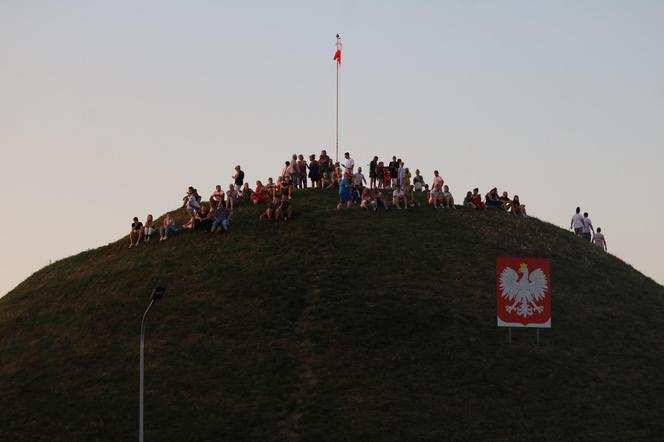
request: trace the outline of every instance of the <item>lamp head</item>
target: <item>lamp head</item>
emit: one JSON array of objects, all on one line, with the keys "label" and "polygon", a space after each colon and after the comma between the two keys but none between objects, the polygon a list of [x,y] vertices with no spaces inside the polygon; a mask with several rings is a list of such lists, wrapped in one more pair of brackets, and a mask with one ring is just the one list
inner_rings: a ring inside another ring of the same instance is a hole
[{"label": "lamp head", "polygon": [[163,297],[166,290],[164,287],[155,287],[153,290],[151,297],[151,300],[154,301],[160,300]]}]

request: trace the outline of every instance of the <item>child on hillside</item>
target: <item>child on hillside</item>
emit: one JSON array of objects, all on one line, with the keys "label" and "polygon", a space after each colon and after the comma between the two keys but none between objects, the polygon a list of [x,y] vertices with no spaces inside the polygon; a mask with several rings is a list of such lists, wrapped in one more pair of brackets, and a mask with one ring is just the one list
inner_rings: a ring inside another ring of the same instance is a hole
[{"label": "child on hillside", "polygon": [[603,235],[601,227],[598,227],[593,237],[592,241],[595,245],[599,247],[604,251],[608,251],[604,234]]}]

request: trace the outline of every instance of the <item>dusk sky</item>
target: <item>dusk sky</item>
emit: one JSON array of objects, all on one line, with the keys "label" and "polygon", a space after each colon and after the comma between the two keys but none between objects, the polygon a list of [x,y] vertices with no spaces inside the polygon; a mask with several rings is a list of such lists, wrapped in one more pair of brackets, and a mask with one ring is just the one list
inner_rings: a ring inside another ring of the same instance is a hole
[{"label": "dusk sky", "polygon": [[[241,164],[250,183],[276,175],[292,153],[318,154],[323,147],[334,152],[335,114],[335,66],[332,60],[336,32],[342,35],[344,50],[341,71],[341,149],[350,151],[358,164],[366,165],[374,154],[384,159],[398,154],[412,170],[420,168],[430,184],[433,170],[438,168],[459,202],[467,190],[477,186],[484,192],[494,186],[520,196],[530,214],[568,230],[575,206],[580,206],[606,234],[609,251],[664,284],[664,236],[659,231],[664,213],[659,192],[663,187],[664,139],[664,1],[426,1],[400,2],[16,1],[0,0],[0,189],[4,225],[0,232],[0,296],[51,261],[112,242],[127,234],[133,216],[159,215],[178,206],[188,185],[196,186],[206,200],[216,184],[228,185],[235,165]],[[403,247],[408,247],[408,232],[404,232]]]}]

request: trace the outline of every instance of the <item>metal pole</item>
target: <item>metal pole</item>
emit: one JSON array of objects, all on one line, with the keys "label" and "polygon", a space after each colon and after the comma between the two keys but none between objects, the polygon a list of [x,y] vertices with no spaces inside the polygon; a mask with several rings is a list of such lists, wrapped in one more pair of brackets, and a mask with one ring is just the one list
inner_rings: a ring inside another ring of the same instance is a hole
[{"label": "metal pole", "polygon": [[512,335],[511,328],[508,328],[508,344],[510,344],[511,346],[512,340]]},{"label": "metal pole", "polygon": [[144,346],[145,324],[146,318],[155,300],[153,299],[148,306],[143,316],[141,325],[140,342],[140,365],[139,369],[140,373],[139,402],[139,442],[144,442]]},{"label": "metal pole", "polygon": [[536,331],[537,329],[536,336],[536,343],[539,347],[540,341],[540,334],[539,330],[541,329],[537,328]]}]

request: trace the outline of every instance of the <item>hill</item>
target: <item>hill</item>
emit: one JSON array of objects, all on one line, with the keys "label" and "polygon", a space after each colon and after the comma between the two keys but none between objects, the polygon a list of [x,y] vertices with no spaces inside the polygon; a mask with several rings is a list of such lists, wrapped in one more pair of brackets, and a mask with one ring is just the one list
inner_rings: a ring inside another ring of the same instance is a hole
[{"label": "hill", "polygon": [[[0,301],[0,440],[22,441],[135,440],[138,426],[138,336],[140,320],[154,285],[167,286],[167,294],[149,316],[146,341],[146,441],[216,440],[387,441],[397,440],[658,439],[664,432],[664,351],[664,289],[622,261],[537,218],[516,219],[495,211],[416,209],[370,213],[358,209],[335,211],[333,193],[306,191],[294,195],[295,218],[279,225],[260,222],[257,208],[238,208],[230,234],[217,236],[203,232],[180,232],[167,240],[128,250],[127,239],[59,261],[35,273]],[[534,330],[514,330],[512,345],[506,343],[506,330],[495,327],[495,257],[502,255],[547,257],[552,260],[553,329],[542,331],[542,345],[535,346]],[[177,211],[178,226],[185,216]]]}]

